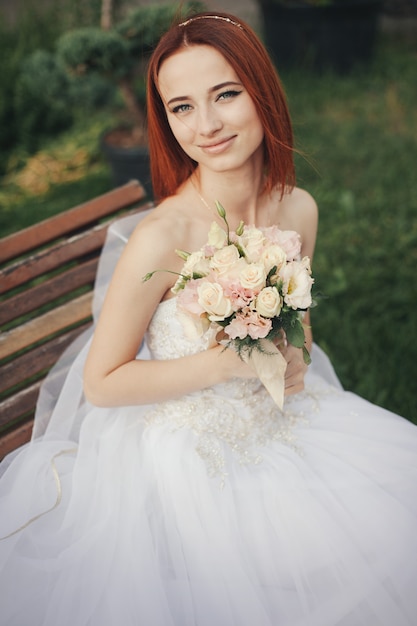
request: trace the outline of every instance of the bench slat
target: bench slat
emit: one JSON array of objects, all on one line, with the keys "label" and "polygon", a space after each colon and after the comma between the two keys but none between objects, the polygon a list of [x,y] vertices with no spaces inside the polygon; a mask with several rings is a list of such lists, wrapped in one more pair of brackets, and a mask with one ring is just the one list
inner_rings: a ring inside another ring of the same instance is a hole
[{"label": "bench slat", "polygon": [[[0,458],[30,439],[35,409],[40,389],[47,373],[74,339],[91,324],[93,289],[100,254],[110,224],[119,218],[152,208],[151,202],[144,203],[147,194],[136,180],[131,183],[0,240],[0,379]],[[66,372],[66,363],[55,371],[57,385]]]},{"label": "bench slat", "polygon": [[69,269],[53,278],[36,285],[14,296],[6,301],[0,309],[0,325],[5,324],[22,316],[48,303],[52,302],[56,299],[69,293],[80,287],[94,283],[98,262],[98,256],[78,266]]},{"label": "bench slat", "polygon": [[30,419],[9,432],[2,435],[0,439],[0,459],[4,458],[8,454],[25,443],[29,442],[32,434],[33,426],[33,418]]},{"label": "bench slat", "polygon": [[6,363],[0,367],[0,394],[9,389],[22,383],[27,379],[51,368],[56,362],[61,355],[77,336],[87,328],[90,324],[84,324],[37,347],[24,353],[15,359]]},{"label": "bench slat", "polygon": [[125,185],[71,209],[3,238],[0,250],[0,263],[5,262],[75,230],[86,226],[97,220],[142,200],[146,197],[146,193],[139,181],[131,181]]},{"label": "bench slat", "polygon": [[30,413],[34,414],[36,404],[41,386],[44,379],[41,379],[30,386],[18,392],[13,396],[7,398],[0,402],[0,426],[3,427],[17,418],[26,415],[26,416]]},{"label": "bench slat", "polygon": [[[53,245],[1,270],[0,275],[0,294],[4,293],[58,268],[67,263],[95,253],[98,257],[104,243],[109,225],[115,220],[110,220],[94,227],[87,231]],[[138,212],[138,208],[126,212],[122,215],[127,216]],[[145,205],[141,210],[145,210],[149,205]]]},{"label": "bench slat", "polygon": [[91,291],[83,295],[24,324],[0,335],[0,359],[7,357],[65,328],[78,323],[88,320],[91,316],[91,307],[93,295]]},{"label": "bench slat", "polygon": [[107,224],[102,224],[89,231],[83,233],[65,241],[65,240],[4,270],[0,274],[0,294],[8,291],[57,268],[66,263],[90,253],[100,250],[105,240],[107,228]]}]

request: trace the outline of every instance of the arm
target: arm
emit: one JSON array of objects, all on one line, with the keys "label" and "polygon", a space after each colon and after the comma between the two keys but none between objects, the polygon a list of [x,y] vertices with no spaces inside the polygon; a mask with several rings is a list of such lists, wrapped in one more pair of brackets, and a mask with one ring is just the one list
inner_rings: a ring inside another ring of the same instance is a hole
[{"label": "arm", "polygon": [[224,351],[220,345],[202,353],[167,361],[142,361],[135,358],[154,311],[175,280],[172,274],[161,272],[156,274],[151,281],[143,283],[142,278],[146,273],[157,268],[168,268],[178,272],[183,264],[174,253],[175,225],[160,219],[156,216],[149,216],[133,233],[116,267],[95,332],[84,370],[84,390],[89,402],[99,406],[114,406],[144,404],[164,400],[215,384],[237,375],[254,375],[243,362],[236,363],[235,356],[230,350]]}]

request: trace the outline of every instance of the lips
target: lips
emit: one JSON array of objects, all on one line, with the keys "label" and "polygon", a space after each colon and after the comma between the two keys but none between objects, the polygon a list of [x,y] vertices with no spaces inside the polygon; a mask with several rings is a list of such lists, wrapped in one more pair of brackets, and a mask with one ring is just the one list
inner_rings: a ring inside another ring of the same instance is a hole
[{"label": "lips", "polygon": [[200,144],[199,147],[201,149],[205,152],[212,154],[217,154],[227,150],[237,135],[233,135],[233,136],[225,138],[209,144]]}]

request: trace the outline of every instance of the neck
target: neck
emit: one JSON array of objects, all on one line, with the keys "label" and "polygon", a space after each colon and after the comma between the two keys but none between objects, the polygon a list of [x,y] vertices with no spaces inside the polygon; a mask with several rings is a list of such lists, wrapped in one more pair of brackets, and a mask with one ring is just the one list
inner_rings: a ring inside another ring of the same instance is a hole
[{"label": "neck", "polygon": [[237,226],[241,220],[248,224],[256,224],[264,221],[262,215],[264,211],[264,198],[262,192],[263,179],[261,175],[255,176],[245,176],[229,173],[220,175],[197,168],[191,179],[193,185],[203,204],[216,214],[215,202],[219,201],[226,211],[231,228]]}]

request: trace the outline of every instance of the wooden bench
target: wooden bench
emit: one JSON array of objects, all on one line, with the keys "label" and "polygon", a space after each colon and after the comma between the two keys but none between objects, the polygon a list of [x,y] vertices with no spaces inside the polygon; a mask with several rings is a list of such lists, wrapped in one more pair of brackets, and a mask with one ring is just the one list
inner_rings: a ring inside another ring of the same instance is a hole
[{"label": "wooden bench", "polygon": [[92,289],[99,257],[109,224],[115,219],[150,207],[150,203],[145,203],[146,192],[138,181],[132,181],[90,201],[15,233],[0,240],[0,458],[30,439],[33,425],[33,417],[40,387],[47,373],[65,349],[91,322]]}]

